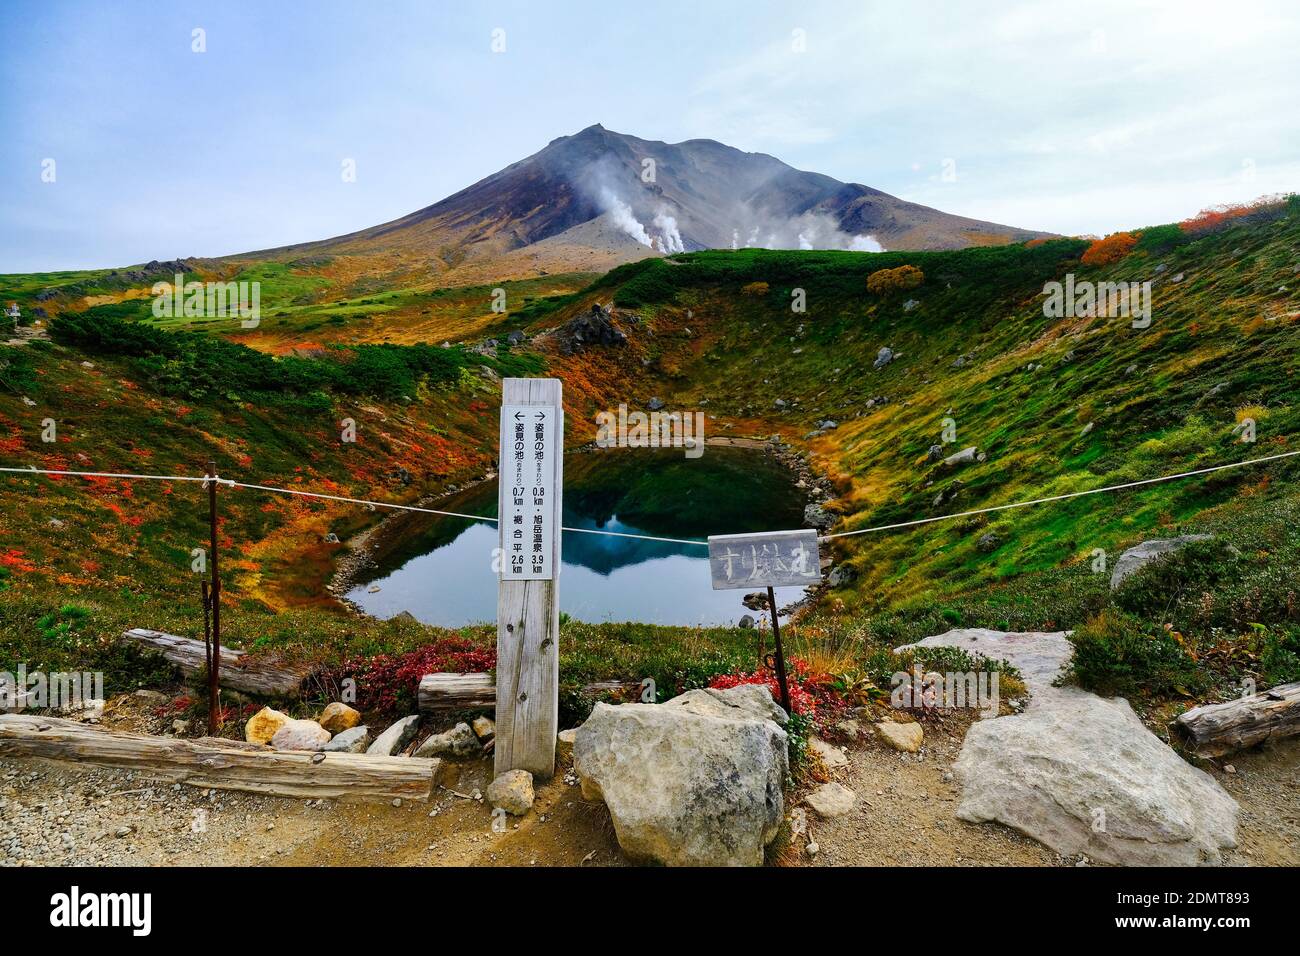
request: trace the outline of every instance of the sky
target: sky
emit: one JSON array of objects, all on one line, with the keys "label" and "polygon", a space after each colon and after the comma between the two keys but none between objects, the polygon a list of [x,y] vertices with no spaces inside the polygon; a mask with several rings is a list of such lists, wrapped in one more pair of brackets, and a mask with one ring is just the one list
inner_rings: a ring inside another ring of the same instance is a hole
[{"label": "sky", "polygon": [[1183,219],[1208,206],[1300,189],[1300,8],[1296,0],[1033,2],[732,2],[477,2],[346,0],[307,3],[8,0],[0,6],[0,273],[120,266],[181,256],[215,256],[325,238],[387,221],[428,205],[592,123],[651,140],[711,139],[954,213],[1064,234],[1099,234]]}]

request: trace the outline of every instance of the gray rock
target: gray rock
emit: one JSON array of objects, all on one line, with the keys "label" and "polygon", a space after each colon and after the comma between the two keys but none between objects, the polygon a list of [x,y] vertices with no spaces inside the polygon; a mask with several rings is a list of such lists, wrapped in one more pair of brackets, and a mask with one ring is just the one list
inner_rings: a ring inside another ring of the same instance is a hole
[{"label": "gray rock", "polygon": [[1154,539],[1143,542],[1123,552],[1115,563],[1109,585],[1113,591],[1129,576],[1152,561],[1164,555],[1175,553],[1193,542],[1210,540],[1212,535],[1194,534],[1165,539]]},{"label": "gray rock", "polygon": [[603,800],[609,809],[620,845],[630,858],[672,865],[762,865],[764,847],[775,837],[783,821],[783,786],[788,770],[786,716],[763,685],[743,685],[725,690],[692,690],[662,704],[598,704],[575,736],[574,756],[584,798]]},{"label": "gray rock", "polygon": [[755,626],[756,622],[754,617],[748,614],[744,614],[738,621],[738,627],[746,629],[751,629]]},{"label": "gray rock", "polygon": [[525,338],[524,333],[519,330],[514,330],[509,333],[507,337],[507,343],[513,346],[523,342]]},{"label": "gray rock", "polygon": [[856,573],[851,566],[843,565],[836,565],[831,570],[828,576],[827,583],[832,588],[840,588],[852,582],[856,578]]},{"label": "gray rock", "polygon": [[401,719],[390,726],[374,740],[365,751],[369,754],[392,755],[400,751],[408,745],[417,732],[420,716],[416,714]]},{"label": "gray rock", "polygon": [[647,408],[651,411],[657,411],[662,409],[665,407],[665,403],[658,397],[652,397],[647,404]]},{"label": "gray rock", "polygon": [[977,544],[978,549],[982,552],[989,553],[997,549],[1001,542],[997,534],[993,532],[987,532],[978,539]]},{"label": "gray rock", "polygon": [[766,592],[757,591],[746,593],[742,599],[742,603],[747,609],[755,611],[763,611],[768,609],[768,601]]},{"label": "gray rock", "polygon": [[443,756],[466,757],[476,755],[482,752],[482,747],[476,735],[468,723],[461,722],[447,732],[432,735],[423,741],[414,754],[419,757],[439,757]]},{"label": "gray rock", "polygon": [[812,503],[805,506],[804,515],[804,524],[812,527],[824,530],[832,526],[837,520],[835,516],[827,512],[820,504]]},{"label": "gray rock", "polygon": [[318,748],[321,752],[364,753],[371,742],[371,737],[368,727],[364,725],[358,725],[343,731]]},{"label": "gray rock", "polygon": [[905,312],[909,312],[916,308],[921,303],[914,299],[909,299],[903,303],[903,309]]},{"label": "gray rock", "polygon": [[505,772],[495,778],[486,790],[486,799],[492,806],[503,809],[511,815],[522,816],[532,808],[535,799],[532,774],[525,770],[518,769]]},{"label": "gray rock", "polygon": [[873,364],[873,368],[877,369],[881,369],[895,358],[895,353],[888,347],[883,347],[878,351],[878,355]]},{"label": "gray rock", "polygon": [[976,446],[970,446],[945,458],[943,462],[944,466],[953,467],[983,461],[985,456],[981,454]]},{"label": "gray rock", "polygon": [[824,431],[827,430],[832,430],[838,428],[838,424],[836,421],[827,419],[818,424],[818,428]]}]

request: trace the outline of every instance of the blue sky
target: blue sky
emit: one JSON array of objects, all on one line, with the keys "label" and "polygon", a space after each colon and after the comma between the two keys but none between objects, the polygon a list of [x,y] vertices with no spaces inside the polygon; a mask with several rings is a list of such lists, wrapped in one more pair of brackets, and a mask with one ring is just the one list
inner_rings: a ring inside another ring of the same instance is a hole
[{"label": "blue sky", "polygon": [[[712,138],[956,213],[1064,233],[1102,233],[1186,217],[1211,204],[1300,189],[1300,6],[1290,0],[1216,2],[744,2],[348,2],[9,2],[0,5],[0,272],[125,265],[157,258],[231,253],[332,236],[394,218],[431,203],[591,123],[650,139]],[[207,52],[191,52],[193,29],[205,30]],[[342,181],[344,159],[356,160],[356,182]],[[41,181],[46,159],[54,159],[55,182]],[[505,52],[490,49],[496,29],[504,30]]]}]

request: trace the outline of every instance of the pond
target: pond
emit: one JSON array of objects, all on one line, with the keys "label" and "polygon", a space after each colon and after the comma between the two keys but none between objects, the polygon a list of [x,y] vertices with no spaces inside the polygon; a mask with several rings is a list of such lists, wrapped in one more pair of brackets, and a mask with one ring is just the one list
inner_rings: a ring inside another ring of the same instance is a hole
[{"label": "pond", "polygon": [[[761,450],[710,446],[702,456],[691,460],[675,449],[609,449],[569,453],[564,463],[563,522],[565,527],[698,540],[716,534],[802,528],[804,498],[794,486],[791,472]],[[559,582],[561,611],[587,622],[630,621],[675,625],[734,625],[747,611],[741,603],[745,590],[712,591],[706,547],[566,531]],[[384,619],[406,611],[425,623],[452,626],[496,620],[497,578],[491,559],[498,542],[495,522],[409,513],[394,521],[374,554],[377,561],[345,596],[366,612]],[[439,509],[490,518],[497,514],[497,485],[490,480],[436,504]],[[803,588],[777,588],[779,606],[802,598]]]}]

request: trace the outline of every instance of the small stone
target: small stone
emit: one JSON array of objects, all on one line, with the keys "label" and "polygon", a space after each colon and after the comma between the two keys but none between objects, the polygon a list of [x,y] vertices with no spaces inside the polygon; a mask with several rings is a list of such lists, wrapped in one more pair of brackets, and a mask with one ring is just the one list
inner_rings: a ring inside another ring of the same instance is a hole
[{"label": "small stone", "polygon": [[325,707],[318,719],[319,725],[333,735],[357,726],[360,722],[361,716],[359,712],[346,704],[339,702],[332,702]]},{"label": "small stone", "polygon": [[273,749],[284,751],[315,751],[331,739],[330,733],[314,720],[290,720],[278,730],[269,742]]},{"label": "small stone", "polygon": [[474,732],[480,741],[485,741],[494,737],[495,733],[495,729],[494,720],[484,715],[475,718],[471,725]]},{"label": "small stone", "polygon": [[461,722],[447,732],[431,735],[420,744],[415,753],[416,757],[439,757],[443,756],[466,757],[481,753],[482,747],[476,735],[468,724]]},{"label": "small stone", "polygon": [[291,720],[287,715],[268,707],[264,707],[262,710],[250,717],[246,724],[245,731],[245,740],[252,743],[263,744],[269,744],[277,731]]},{"label": "small stone", "polygon": [[917,752],[922,746],[924,734],[920,724],[914,722],[908,723],[880,722],[875,725],[878,735],[882,741],[897,750],[912,753]]},{"label": "small stone", "polygon": [[806,797],[805,802],[822,818],[831,818],[843,815],[852,809],[856,801],[856,794],[851,790],[836,782],[829,782],[821,786]]},{"label": "small stone", "polygon": [[525,814],[532,808],[534,800],[533,777],[528,771],[517,769],[500,774],[487,788],[487,799],[495,807],[503,808],[507,813],[518,816]]},{"label": "small stone", "polygon": [[367,753],[381,755],[390,756],[398,752],[407,746],[417,733],[420,716],[416,714],[401,719],[390,726],[367,748]]},{"label": "small stone", "polygon": [[819,851],[819,845],[814,841],[810,840],[807,844],[805,850],[810,857],[815,856]]},{"label": "small stone", "polygon": [[351,753],[364,753],[371,742],[371,736],[367,726],[361,725],[344,730],[319,748],[322,753],[336,752]]},{"label": "small stone", "polygon": [[577,730],[575,727],[567,730],[560,731],[557,736],[557,753],[561,756],[571,756],[573,751],[574,742]]},{"label": "small stone", "polygon": [[1236,774],[1237,772],[1235,766],[1231,764],[1225,764],[1223,768],[1224,772],[1228,774]]},{"label": "small stone", "polygon": [[816,736],[811,736],[809,740],[809,749],[819,757],[828,769],[835,769],[847,766],[849,762],[848,758],[842,751]]},{"label": "small stone", "polygon": [[402,806],[402,801],[400,797],[396,797],[391,801],[391,805],[396,808]]}]

